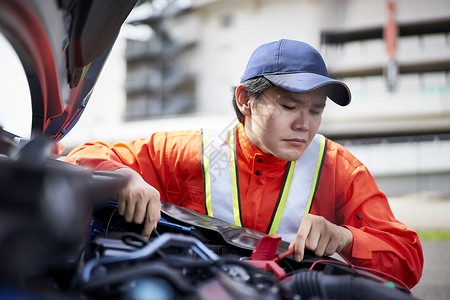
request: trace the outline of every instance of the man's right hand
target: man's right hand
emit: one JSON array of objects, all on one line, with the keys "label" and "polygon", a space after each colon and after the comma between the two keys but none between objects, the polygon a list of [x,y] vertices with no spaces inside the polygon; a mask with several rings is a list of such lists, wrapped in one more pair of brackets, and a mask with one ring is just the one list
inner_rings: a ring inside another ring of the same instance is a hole
[{"label": "man's right hand", "polygon": [[117,195],[118,207],[118,211],[121,216],[124,216],[125,221],[140,224],[144,223],[144,227],[142,233],[144,237],[149,238],[153,229],[155,229],[161,215],[160,212],[161,209],[160,196],[159,192],[155,188],[144,181],[140,174],[129,168],[121,168],[114,171],[115,172],[126,175],[130,178],[127,184]]}]

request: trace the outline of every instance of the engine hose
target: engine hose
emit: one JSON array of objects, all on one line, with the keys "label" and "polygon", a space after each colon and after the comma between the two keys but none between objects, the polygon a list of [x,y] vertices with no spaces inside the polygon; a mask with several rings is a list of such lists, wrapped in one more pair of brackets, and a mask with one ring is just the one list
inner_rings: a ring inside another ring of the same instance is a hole
[{"label": "engine hose", "polygon": [[282,286],[284,290],[293,295],[299,295],[302,299],[365,299],[369,300],[388,299],[396,299],[400,300],[405,299],[409,300],[414,299],[411,295],[382,284],[378,282],[365,278],[351,275],[328,275],[318,271],[311,271],[309,272],[303,272],[295,274],[292,278],[283,281]]}]

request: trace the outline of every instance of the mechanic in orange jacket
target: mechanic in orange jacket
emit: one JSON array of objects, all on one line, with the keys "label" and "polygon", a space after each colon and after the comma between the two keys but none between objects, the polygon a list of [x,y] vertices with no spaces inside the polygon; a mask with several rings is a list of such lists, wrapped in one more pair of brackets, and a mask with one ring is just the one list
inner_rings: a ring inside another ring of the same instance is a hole
[{"label": "mechanic in orange jacket", "polygon": [[320,54],[308,44],[291,40],[281,40],[259,46],[251,56],[240,85],[235,88],[233,103],[239,122],[236,127],[217,133],[201,130],[191,130],[153,133],[149,139],[142,139],[110,145],[104,142],[87,143],[74,149],[67,157],[65,161],[99,170],[108,170],[130,175],[130,181],[118,196],[118,210],[127,222],[144,223],[143,236],[149,236],[160,217],[160,200],[165,201],[262,232],[278,234],[291,243],[297,260],[302,260],[305,248],[314,252],[317,256],[330,255],[339,252],[354,264],[380,270],[401,280],[411,288],[420,280],[423,267],[423,257],[421,245],[416,233],[394,218],[386,197],[379,189],[366,167],[342,146],[317,133],[327,97],[342,106],[349,104],[351,97],[348,87],[342,82],[329,78],[325,64]]}]

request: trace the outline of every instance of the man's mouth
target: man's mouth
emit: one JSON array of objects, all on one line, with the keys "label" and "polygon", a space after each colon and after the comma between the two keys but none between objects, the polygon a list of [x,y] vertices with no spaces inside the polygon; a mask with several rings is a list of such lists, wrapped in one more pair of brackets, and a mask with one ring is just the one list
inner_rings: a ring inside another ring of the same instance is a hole
[{"label": "man's mouth", "polygon": [[292,138],[290,139],[284,139],[284,141],[285,141],[291,145],[296,146],[302,146],[306,144],[306,140],[304,139],[296,138]]}]

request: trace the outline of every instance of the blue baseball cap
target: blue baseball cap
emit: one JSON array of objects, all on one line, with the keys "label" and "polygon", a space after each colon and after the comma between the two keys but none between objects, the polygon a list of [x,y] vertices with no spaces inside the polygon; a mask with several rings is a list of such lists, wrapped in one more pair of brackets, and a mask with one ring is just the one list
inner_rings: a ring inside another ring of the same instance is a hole
[{"label": "blue baseball cap", "polygon": [[324,60],[317,50],[308,44],[300,41],[284,39],[277,41],[261,45],[254,51],[249,60],[245,71],[241,79],[241,83],[249,79],[263,76],[273,84],[289,91],[298,93],[307,92],[320,87],[327,86],[327,96],[336,103],[342,106],[348,105],[351,100],[351,93],[347,85],[342,82],[328,77],[328,72]]}]

